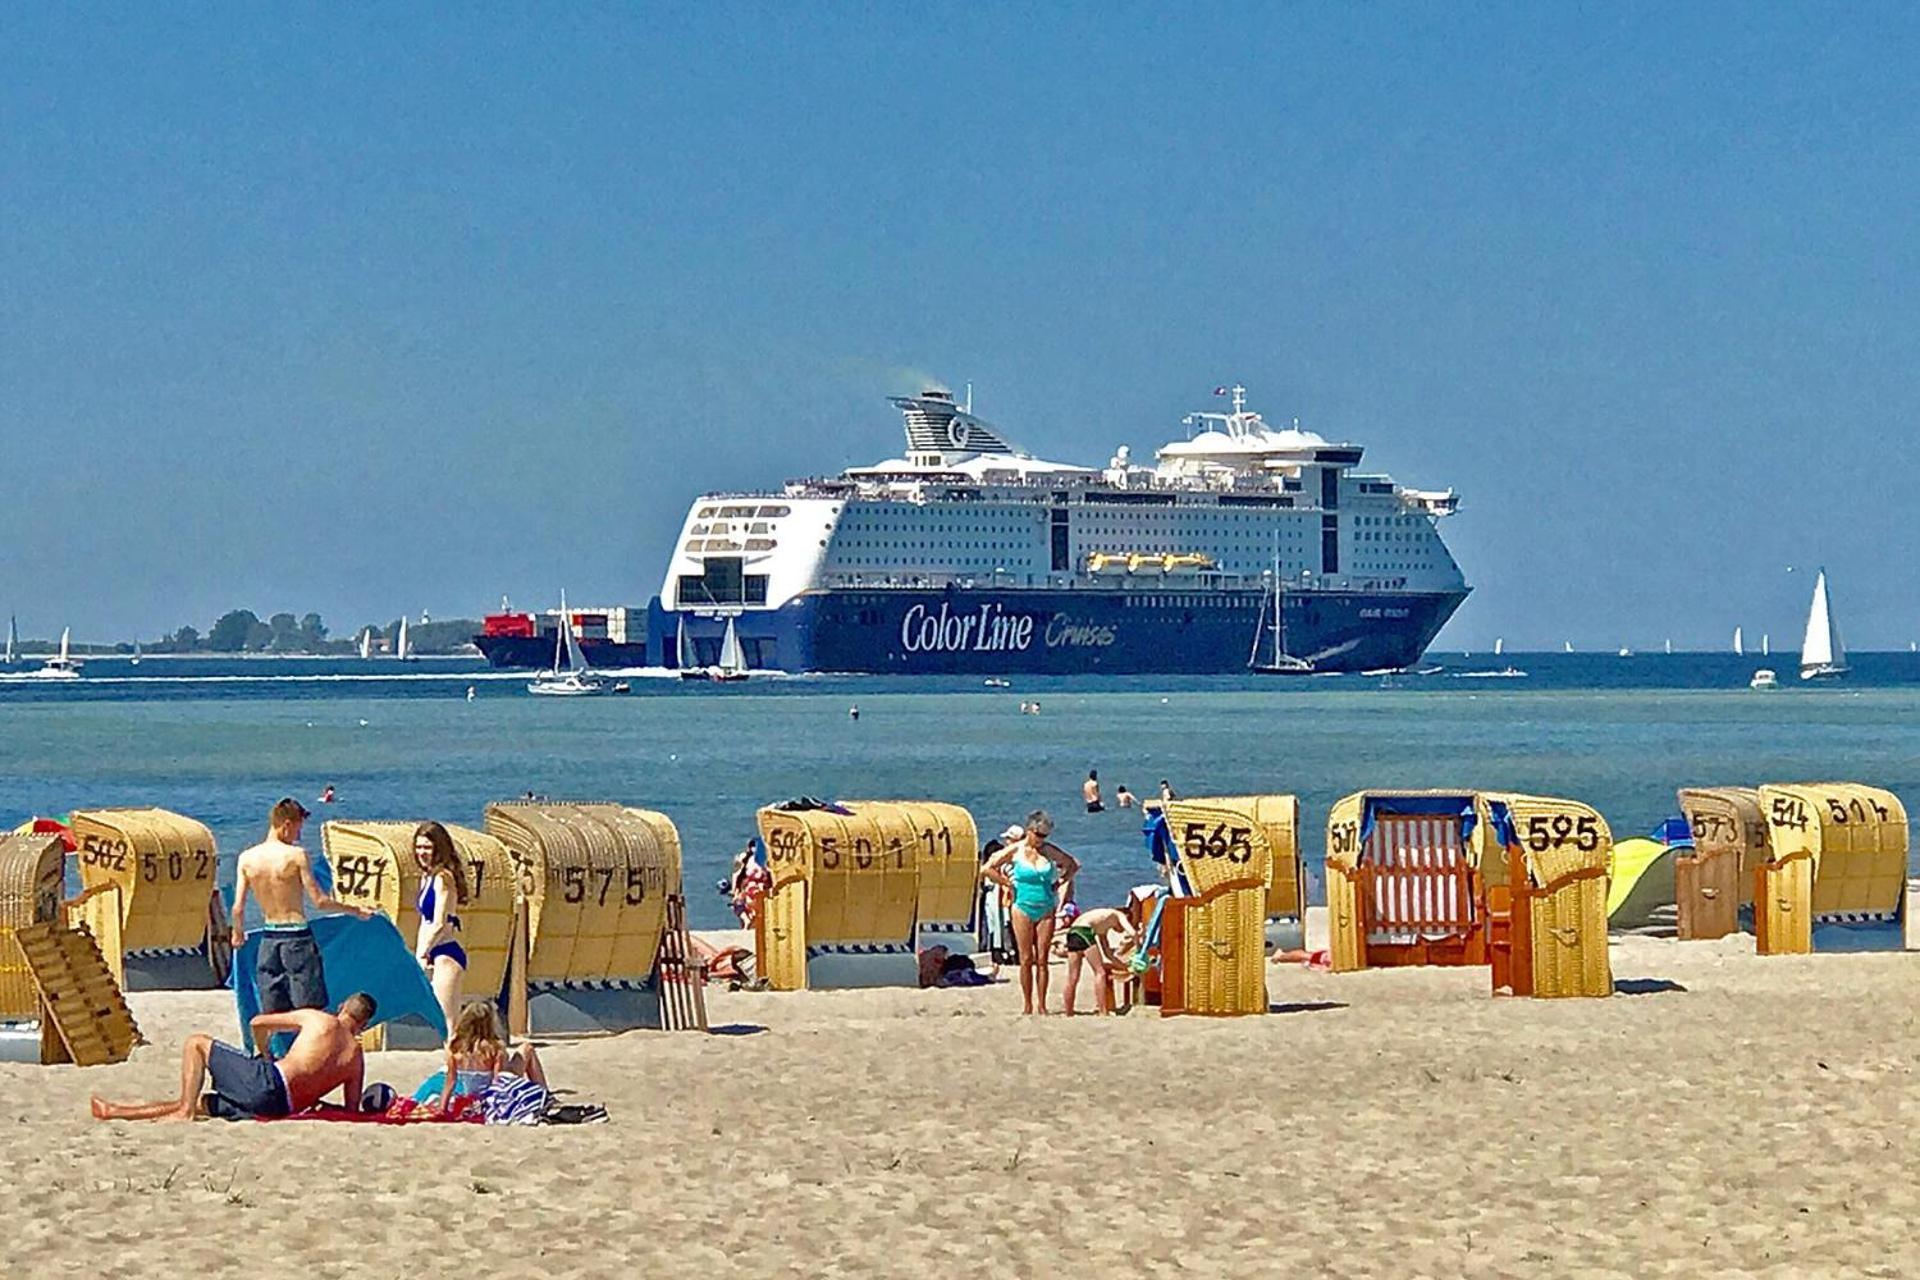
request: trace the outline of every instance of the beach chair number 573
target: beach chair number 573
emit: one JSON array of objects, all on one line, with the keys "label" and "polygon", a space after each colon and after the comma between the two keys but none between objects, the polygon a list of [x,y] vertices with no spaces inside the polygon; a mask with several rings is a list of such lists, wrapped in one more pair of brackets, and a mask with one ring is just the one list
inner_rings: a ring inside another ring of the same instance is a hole
[{"label": "beach chair number 573", "polygon": [[1252,855],[1250,840],[1251,830],[1246,827],[1227,828],[1225,823],[1218,824],[1208,833],[1204,823],[1188,823],[1182,842],[1182,854],[1188,858],[1220,857],[1236,863],[1248,862]]}]

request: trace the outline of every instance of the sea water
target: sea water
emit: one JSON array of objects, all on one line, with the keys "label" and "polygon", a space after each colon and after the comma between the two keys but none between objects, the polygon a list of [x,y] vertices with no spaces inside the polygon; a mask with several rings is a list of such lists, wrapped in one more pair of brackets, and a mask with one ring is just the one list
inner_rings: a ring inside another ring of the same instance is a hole
[{"label": "sea water", "polygon": [[[1762,660],[1721,655],[1506,655],[1498,659],[1434,654],[1428,674],[1391,677],[1023,678],[1000,690],[974,679],[774,678],[726,686],[636,677],[630,697],[559,699],[528,696],[524,677],[461,661],[90,660],[85,680],[57,685],[0,680],[0,825],[88,806],[157,805],[195,816],[214,830],[227,882],[234,853],[264,835],[266,809],[288,794],[316,811],[307,844],[318,853],[320,819],[437,819],[479,826],[486,803],[532,792],[557,799],[610,800],[666,811],[682,832],[689,910],[696,927],[733,923],[714,886],[750,835],[758,806],[793,796],[941,799],[968,807],[984,839],[1042,807],[1056,818],[1056,841],[1081,859],[1080,904],[1117,902],[1131,885],[1153,880],[1135,811],[1113,807],[1118,784],[1150,798],[1165,778],[1182,795],[1291,792],[1301,797],[1303,841],[1317,891],[1326,811],[1337,797],[1360,788],[1446,787],[1525,790],[1576,797],[1600,809],[1618,837],[1643,832],[1674,812],[1678,786],[1820,779],[1869,781],[1920,804],[1920,656],[1860,654],[1846,680],[1802,686],[1784,657],[1778,692],[1749,691],[1745,683]],[[1108,811],[1084,813],[1080,788],[1089,769],[1098,769]],[[1513,663],[1525,678],[1472,678]]]}]

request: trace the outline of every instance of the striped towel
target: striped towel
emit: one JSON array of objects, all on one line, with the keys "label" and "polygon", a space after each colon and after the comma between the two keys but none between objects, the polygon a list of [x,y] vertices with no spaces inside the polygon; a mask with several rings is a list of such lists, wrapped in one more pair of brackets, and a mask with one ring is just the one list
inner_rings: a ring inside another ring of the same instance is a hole
[{"label": "striped towel", "polygon": [[485,1096],[485,1123],[489,1125],[534,1125],[540,1123],[549,1103],[549,1092],[546,1087],[519,1076],[504,1073],[495,1077]]}]

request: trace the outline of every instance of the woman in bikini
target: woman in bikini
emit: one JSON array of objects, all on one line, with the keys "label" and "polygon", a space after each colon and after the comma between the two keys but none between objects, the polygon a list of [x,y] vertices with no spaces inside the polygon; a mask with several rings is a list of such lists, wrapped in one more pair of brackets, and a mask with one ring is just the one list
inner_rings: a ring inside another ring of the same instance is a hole
[{"label": "woman in bikini", "polygon": [[422,875],[417,905],[420,921],[414,953],[427,975],[450,1031],[453,1027],[460,999],[462,982],[468,959],[460,940],[461,920],[454,910],[469,900],[465,871],[449,832],[439,822],[421,823],[414,836],[414,853]]},{"label": "woman in bikini", "polygon": [[1049,973],[1049,956],[1059,903],[1072,899],[1072,882],[1080,867],[1076,859],[1048,841],[1053,827],[1051,816],[1042,810],[1028,815],[1022,838],[1003,847],[987,861],[982,872],[1012,898],[1011,917],[1019,961],[1024,1012],[1046,1014]]}]

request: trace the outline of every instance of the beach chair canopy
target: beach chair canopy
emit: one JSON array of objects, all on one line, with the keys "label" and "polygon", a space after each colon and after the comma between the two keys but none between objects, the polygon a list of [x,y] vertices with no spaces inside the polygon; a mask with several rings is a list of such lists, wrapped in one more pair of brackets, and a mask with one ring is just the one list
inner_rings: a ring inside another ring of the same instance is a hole
[{"label": "beach chair canopy", "polygon": [[71,822],[83,886],[116,883],[122,892],[123,929],[122,944],[128,953],[179,951],[202,946],[209,930],[211,901],[216,889],[217,851],[211,832],[203,823],[159,807],[75,810]]},{"label": "beach chair canopy", "polygon": [[682,856],[678,831],[665,814],[608,803],[562,804],[543,802],[512,802],[490,805],[485,816],[486,832],[503,843],[515,865],[525,906],[529,944],[526,978],[531,983],[606,981],[643,982],[653,974],[666,921],[666,895],[682,892]]}]

